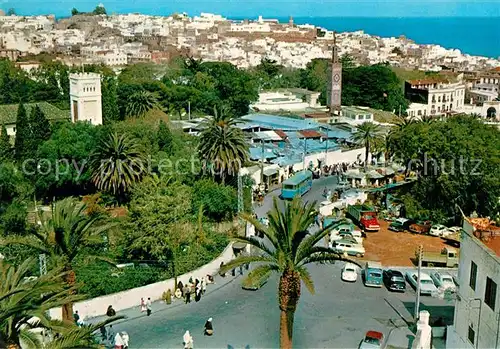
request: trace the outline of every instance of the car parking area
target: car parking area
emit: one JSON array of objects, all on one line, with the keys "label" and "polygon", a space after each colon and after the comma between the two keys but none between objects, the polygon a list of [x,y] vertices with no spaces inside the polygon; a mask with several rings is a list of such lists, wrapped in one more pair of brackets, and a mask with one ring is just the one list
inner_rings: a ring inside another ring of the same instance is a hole
[{"label": "car parking area", "polygon": [[415,253],[419,245],[423,245],[423,250],[427,252],[439,252],[445,247],[449,247],[444,240],[438,237],[427,235],[414,234],[406,232],[395,232],[388,230],[389,222],[378,219],[381,227],[379,232],[368,232],[363,242],[366,253],[364,257],[359,261],[368,260],[381,262],[385,266],[416,266]]}]

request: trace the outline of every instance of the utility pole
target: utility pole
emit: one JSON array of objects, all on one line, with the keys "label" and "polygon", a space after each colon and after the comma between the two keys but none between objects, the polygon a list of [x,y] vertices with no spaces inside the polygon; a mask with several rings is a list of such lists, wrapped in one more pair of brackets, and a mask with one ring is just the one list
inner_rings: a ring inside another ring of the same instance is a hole
[{"label": "utility pole", "polygon": [[328,129],[326,132],[326,144],[325,157],[325,161],[324,166],[327,166],[328,149]]},{"label": "utility pole", "polygon": [[39,254],[39,262],[40,276],[46,275],[47,273],[46,256],[45,254]]},{"label": "utility pole", "polygon": [[399,118],[401,118],[401,111],[402,109],[401,105],[399,105]]},{"label": "utility pole", "polygon": [[265,144],[263,140],[261,140],[261,184],[265,183],[264,182],[264,164],[265,148]]},{"label": "utility pole", "polygon": [[303,171],[307,170],[306,169],[306,160],[307,144],[307,138],[304,138],[304,144],[303,161]]},{"label": "utility pole", "polygon": [[190,101],[188,101],[188,120],[191,120],[191,110]]},{"label": "utility pole", "polygon": [[238,184],[238,213],[240,213],[244,211],[243,191],[243,189],[242,176],[241,176],[238,171],[238,178],[237,176]]},{"label": "utility pole", "polygon": [[417,279],[416,296],[415,313],[414,318],[415,316],[415,322],[417,322],[419,317],[420,297],[420,292],[421,292],[420,288],[421,272],[422,260],[423,246],[419,244],[418,251],[418,257],[417,255],[418,261]]}]

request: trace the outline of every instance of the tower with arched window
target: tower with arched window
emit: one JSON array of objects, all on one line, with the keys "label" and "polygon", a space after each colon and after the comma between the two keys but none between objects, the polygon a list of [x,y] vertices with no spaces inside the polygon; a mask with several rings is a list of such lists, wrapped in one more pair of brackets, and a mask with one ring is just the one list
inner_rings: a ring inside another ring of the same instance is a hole
[{"label": "tower with arched window", "polygon": [[100,74],[94,73],[76,73],[74,74],[70,74],[70,92],[71,114],[71,118],[72,122],[84,121],[89,122],[94,125],[102,125],[102,112],[101,89],[101,79]]}]

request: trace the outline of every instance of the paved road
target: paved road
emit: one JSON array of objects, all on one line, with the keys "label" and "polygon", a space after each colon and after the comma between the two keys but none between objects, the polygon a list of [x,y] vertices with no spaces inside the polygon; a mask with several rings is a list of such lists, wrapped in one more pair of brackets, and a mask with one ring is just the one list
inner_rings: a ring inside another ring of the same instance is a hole
[{"label": "paved road", "polygon": [[[198,303],[168,307],[158,312],[153,306],[154,313],[149,317],[144,316],[120,323],[114,326],[118,330],[127,330],[131,339],[131,348],[182,348],[182,336],[185,330],[190,330],[194,338],[195,348],[246,348],[277,348],[279,341],[279,313],[276,294],[278,277],[274,277],[258,291],[246,291],[242,289],[238,279],[215,292],[208,294]],[[404,325],[399,314],[410,320],[415,294],[410,288],[406,294],[393,294],[384,289],[365,288],[359,280],[352,284],[345,283],[340,280],[341,263],[333,265],[310,266],[310,270],[316,286],[316,295],[311,295],[304,288],[296,315],[294,343],[295,348],[353,348],[357,346],[364,333],[371,329],[382,331],[387,334],[394,323]],[[448,305],[447,314],[452,316],[451,304],[433,298],[423,297],[422,304],[443,311],[443,306]],[[213,317],[215,332],[213,337],[202,336],[203,325],[208,317]]]},{"label": "paved road", "polygon": [[[172,306],[153,307],[153,314],[149,317],[143,316],[132,318],[140,314],[138,310],[125,311],[131,318],[115,325],[116,330],[129,332],[130,338],[130,348],[182,348],[182,336],[186,329],[193,335],[195,348],[276,348],[279,344],[279,311],[277,301],[277,276],[273,276],[259,291],[246,291],[242,289],[239,278],[226,284],[216,291],[208,293],[199,303],[179,304]],[[385,288],[379,289],[367,288],[362,285],[360,280],[351,284],[340,281],[341,262],[334,265],[310,265],[310,271],[316,286],[316,295],[311,295],[304,287],[295,319],[294,332],[294,348],[356,348],[367,329],[378,330],[388,334],[395,324],[404,325],[402,318],[411,319],[415,293],[410,289],[404,294],[389,293]],[[322,193],[325,185],[331,185],[337,180],[333,177],[316,180],[313,188],[303,199],[322,201]],[[453,316],[451,304],[437,299],[424,297],[422,301],[423,307],[435,307],[449,316]],[[202,333],[204,322],[212,316],[215,333],[213,337],[204,337]],[[261,216],[271,205],[268,197],[263,206],[257,209]]]}]

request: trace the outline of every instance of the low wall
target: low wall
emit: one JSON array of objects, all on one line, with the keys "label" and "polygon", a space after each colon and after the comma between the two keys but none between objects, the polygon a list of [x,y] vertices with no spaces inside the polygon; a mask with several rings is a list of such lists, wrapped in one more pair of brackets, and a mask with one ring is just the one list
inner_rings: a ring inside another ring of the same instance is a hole
[{"label": "low wall", "polygon": [[[139,307],[142,296],[145,300],[150,297],[152,301],[161,300],[163,292],[169,289],[174,290],[174,278],[167,280],[120,292],[83,301],[74,304],[74,310],[79,312],[81,318],[89,318],[104,315],[109,305],[112,305],[117,312],[124,309],[135,307]],[[207,275],[213,275],[217,273],[221,262],[227,263],[235,257],[231,242],[218,257],[209,263],[191,272],[178,276],[178,281],[182,281],[183,284],[187,283],[191,277],[200,279]],[[52,319],[61,319],[62,315],[61,308],[55,308],[50,310],[50,315]]]}]

